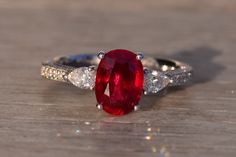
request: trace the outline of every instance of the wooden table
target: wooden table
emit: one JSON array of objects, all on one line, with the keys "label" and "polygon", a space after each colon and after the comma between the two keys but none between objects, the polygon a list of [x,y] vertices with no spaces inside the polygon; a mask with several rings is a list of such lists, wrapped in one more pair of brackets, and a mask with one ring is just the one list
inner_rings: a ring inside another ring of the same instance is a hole
[{"label": "wooden table", "polygon": [[[236,29],[236,2],[232,0],[223,1],[219,0],[213,1],[209,0],[201,1],[188,0],[170,1],[142,0],[132,1],[122,0],[118,1],[102,0],[98,1],[66,0],[51,1],[41,0],[26,0],[18,1],[0,0],[0,7],[0,112],[0,157],[75,157],[102,157],[107,156],[118,157],[122,156],[173,157],[231,157],[236,156]],[[67,84],[48,81],[40,77],[40,62],[58,55],[64,55],[78,53],[95,53],[101,50],[109,50],[115,48],[123,48],[135,51],[143,51],[147,55],[158,57],[168,57],[184,61],[192,65],[195,69],[195,77],[192,84],[186,88],[171,90],[161,97],[149,96],[143,98],[141,104],[149,106],[140,111],[121,117],[113,117],[101,111],[97,111],[94,93],[90,91],[83,91]]]}]

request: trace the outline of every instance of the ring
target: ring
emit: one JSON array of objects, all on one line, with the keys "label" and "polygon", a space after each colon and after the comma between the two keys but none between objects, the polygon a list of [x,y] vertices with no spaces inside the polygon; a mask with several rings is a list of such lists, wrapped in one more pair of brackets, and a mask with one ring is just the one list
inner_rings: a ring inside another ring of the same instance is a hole
[{"label": "ring", "polygon": [[69,83],[74,85],[82,89],[86,89],[95,90],[95,93],[97,101],[97,108],[101,109],[113,115],[124,115],[138,109],[140,105],[138,104],[142,95],[156,94],[169,87],[176,86],[180,86],[184,85],[191,80],[193,71],[192,67],[184,63],[175,60],[154,58],[152,57],[144,57],[143,53],[136,53],[122,49],[118,49],[105,52],[101,51],[97,55],[91,54],[84,54],[62,57],[58,57],[52,60],[42,63],[41,74],[44,78]]}]

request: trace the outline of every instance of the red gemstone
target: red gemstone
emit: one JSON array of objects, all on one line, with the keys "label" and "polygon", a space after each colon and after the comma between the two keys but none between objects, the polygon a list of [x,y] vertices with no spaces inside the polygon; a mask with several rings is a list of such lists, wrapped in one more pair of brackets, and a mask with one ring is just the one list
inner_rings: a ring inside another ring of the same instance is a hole
[{"label": "red gemstone", "polygon": [[144,80],[144,76],[143,67],[141,61],[137,59],[137,55],[132,52],[127,50],[117,49],[118,50],[113,50],[105,54],[101,60],[98,67],[96,76],[96,80],[95,91],[98,104],[102,105],[104,110],[109,113],[115,115],[123,115],[128,113],[134,110],[134,108],[138,103],[142,95]]}]

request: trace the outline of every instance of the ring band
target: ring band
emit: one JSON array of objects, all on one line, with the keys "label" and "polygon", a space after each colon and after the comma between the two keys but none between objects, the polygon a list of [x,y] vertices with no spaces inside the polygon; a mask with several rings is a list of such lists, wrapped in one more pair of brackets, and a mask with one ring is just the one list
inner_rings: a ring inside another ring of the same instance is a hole
[{"label": "ring band", "polygon": [[[83,54],[68,56],[61,57],[57,57],[52,60],[42,63],[41,71],[41,75],[46,78],[57,81],[70,83],[82,89],[94,89],[96,80],[96,74],[98,67],[100,61],[104,54],[103,51],[97,55],[91,54]],[[186,84],[191,79],[193,71],[192,67],[185,63],[180,62],[175,60],[146,57],[144,59],[142,54],[138,54],[136,59],[140,59],[143,66],[144,76],[144,80],[143,91],[145,95],[149,94],[153,94],[157,93],[167,87],[172,86],[181,86]]]}]

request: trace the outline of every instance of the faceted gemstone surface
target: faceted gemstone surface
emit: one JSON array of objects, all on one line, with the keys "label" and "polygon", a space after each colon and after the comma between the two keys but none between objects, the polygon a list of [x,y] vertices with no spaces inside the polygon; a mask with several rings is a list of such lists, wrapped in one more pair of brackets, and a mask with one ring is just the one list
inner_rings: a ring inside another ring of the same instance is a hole
[{"label": "faceted gemstone surface", "polygon": [[68,80],[74,85],[80,88],[85,89],[92,89],[95,85],[95,76],[96,70],[89,70],[89,67],[82,67],[78,68],[72,71],[68,76]]},{"label": "faceted gemstone surface", "polygon": [[144,76],[143,67],[141,61],[136,58],[137,56],[136,54],[130,51],[121,49],[116,49],[118,50],[113,50],[105,54],[101,60],[98,67],[96,76],[95,91],[98,104],[102,105],[104,110],[109,113],[115,115],[123,115],[128,113],[134,110],[135,105],[137,105],[142,95],[143,88],[144,84]]},{"label": "faceted gemstone surface", "polygon": [[149,94],[153,94],[157,93],[165,88],[169,85],[170,81],[170,79],[164,74],[155,70],[150,70],[146,69],[145,71],[144,82],[144,91],[146,91],[148,95]]}]

